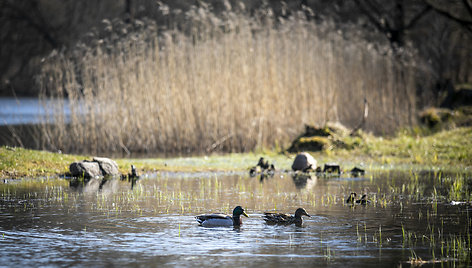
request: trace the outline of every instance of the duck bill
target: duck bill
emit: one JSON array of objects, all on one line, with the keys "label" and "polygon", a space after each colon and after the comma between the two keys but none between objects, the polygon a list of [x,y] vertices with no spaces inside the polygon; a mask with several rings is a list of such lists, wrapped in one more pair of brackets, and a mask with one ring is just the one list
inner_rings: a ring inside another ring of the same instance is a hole
[{"label": "duck bill", "polygon": [[247,213],[243,211],[242,214],[243,215],[246,217],[250,217],[246,214]]},{"label": "duck bill", "polygon": [[308,214],[304,214],[308,217],[312,217]]}]

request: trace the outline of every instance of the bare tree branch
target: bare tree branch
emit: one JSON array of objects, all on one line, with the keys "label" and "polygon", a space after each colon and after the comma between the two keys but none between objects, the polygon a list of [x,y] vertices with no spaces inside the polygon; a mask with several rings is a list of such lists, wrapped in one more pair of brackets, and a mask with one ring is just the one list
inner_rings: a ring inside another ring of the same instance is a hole
[{"label": "bare tree branch", "polygon": [[405,27],[405,29],[409,29],[413,27],[419,20],[432,10],[433,9],[429,6],[427,6],[413,18],[412,19]]},{"label": "bare tree branch", "polygon": [[[453,15],[447,11],[444,10],[430,3],[430,1],[426,0],[425,3],[433,9],[439,14],[453,21],[454,21],[460,25],[465,29],[471,33],[472,33],[472,21],[467,20],[459,17],[455,15]],[[466,6],[469,6],[469,3],[465,0],[466,4]]]},{"label": "bare tree branch", "polygon": [[471,16],[472,16],[472,4],[470,4],[468,0],[463,0],[464,5],[468,11]]}]

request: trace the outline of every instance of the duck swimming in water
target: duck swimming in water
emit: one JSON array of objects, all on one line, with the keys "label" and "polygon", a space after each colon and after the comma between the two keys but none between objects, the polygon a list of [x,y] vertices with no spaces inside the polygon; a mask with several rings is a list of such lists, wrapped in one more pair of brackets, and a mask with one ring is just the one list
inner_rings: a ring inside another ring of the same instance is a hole
[{"label": "duck swimming in water", "polygon": [[352,192],[346,200],[346,203],[350,203],[354,204],[355,203],[355,199],[357,195],[355,192]]},{"label": "duck swimming in water", "polygon": [[269,224],[276,224],[287,225],[294,224],[298,226],[301,226],[303,221],[302,216],[312,217],[306,212],[307,211],[303,208],[299,208],[295,211],[295,215],[293,216],[289,214],[277,213],[270,213],[266,212],[264,216],[261,217]]},{"label": "duck swimming in water", "polygon": [[199,215],[195,217],[200,226],[207,227],[229,227],[233,226],[238,228],[242,223],[240,216],[243,215],[246,217],[249,217],[241,206],[238,206],[234,208],[232,216],[223,214],[207,214]]},{"label": "duck swimming in water", "polygon": [[371,202],[368,200],[367,199],[367,195],[365,194],[360,198],[362,199],[356,200],[356,204],[359,204],[364,205]]},{"label": "duck swimming in water", "polygon": [[353,192],[349,196],[346,200],[346,203],[354,204],[358,204],[365,205],[371,202],[368,200],[367,199],[367,195],[365,194],[362,195],[361,199],[355,200],[355,199],[357,196],[357,194]]}]

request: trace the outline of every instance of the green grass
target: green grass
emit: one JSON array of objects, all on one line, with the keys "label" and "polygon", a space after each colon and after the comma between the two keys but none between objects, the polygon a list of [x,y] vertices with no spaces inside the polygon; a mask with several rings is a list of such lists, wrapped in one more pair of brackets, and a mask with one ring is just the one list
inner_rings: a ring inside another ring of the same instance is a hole
[{"label": "green grass", "polygon": [[71,162],[84,158],[79,156],[60,154],[43,151],[31,150],[15,147],[3,146],[0,149],[0,177],[3,178],[30,177],[47,176],[64,173],[67,171]]},{"label": "green grass", "polygon": [[468,167],[472,165],[472,127],[466,127],[442,131],[429,136],[422,136],[409,133],[409,131],[404,131],[389,139],[383,138],[369,138],[357,148],[353,152],[359,155],[366,155],[373,159],[379,159],[382,163],[411,164],[444,167],[442,166],[456,167]]},{"label": "green grass", "polygon": [[[349,137],[345,139],[357,139],[355,148],[343,149],[334,149],[311,153],[317,159],[319,165],[329,162],[339,162],[346,171],[356,165],[361,165],[370,170],[387,167],[394,169],[403,167],[423,169],[466,170],[472,166],[472,127],[444,131],[428,136],[415,135],[408,131],[404,131],[392,138],[376,137],[367,135],[359,142],[358,138]],[[122,173],[128,172],[131,164],[135,164],[140,171],[181,171],[186,172],[209,171],[243,171],[256,164],[259,157],[264,156],[270,163],[274,163],[277,169],[290,169],[295,154],[282,154],[272,151],[262,151],[253,153],[233,154],[170,158],[134,159],[116,159]],[[93,158],[91,156],[70,155],[2,146],[0,150],[0,178],[39,177],[50,176],[67,173],[70,162]]]}]

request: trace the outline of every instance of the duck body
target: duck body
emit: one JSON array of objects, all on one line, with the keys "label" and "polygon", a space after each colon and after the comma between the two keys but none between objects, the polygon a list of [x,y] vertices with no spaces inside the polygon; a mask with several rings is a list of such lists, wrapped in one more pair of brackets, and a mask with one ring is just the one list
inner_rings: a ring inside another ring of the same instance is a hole
[{"label": "duck body", "polygon": [[223,214],[205,214],[207,215],[202,215],[196,216],[196,219],[199,224],[200,225],[204,227],[211,227],[226,226],[228,227],[237,225],[241,225],[241,220],[239,217],[239,223],[235,224],[235,221],[232,216],[227,215]]},{"label": "duck body", "polygon": [[239,226],[243,223],[240,217],[242,215],[249,217],[245,212],[243,208],[238,205],[233,211],[233,216],[222,214],[205,214],[199,215],[195,217],[200,226],[207,227],[226,227]]},{"label": "duck body", "polygon": [[367,199],[367,195],[365,194],[360,198],[362,199],[356,200],[356,204],[366,205],[367,204],[371,202],[368,200]]},{"label": "duck body", "polygon": [[266,212],[262,218],[267,222],[265,223],[270,224],[289,225],[294,224],[298,226],[302,224],[303,223],[302,216],[312,217],[306,212],[306,210],[302,208],[300,208],[296,210],[295,215],[286,214],[280,213],[272,213]]}]

